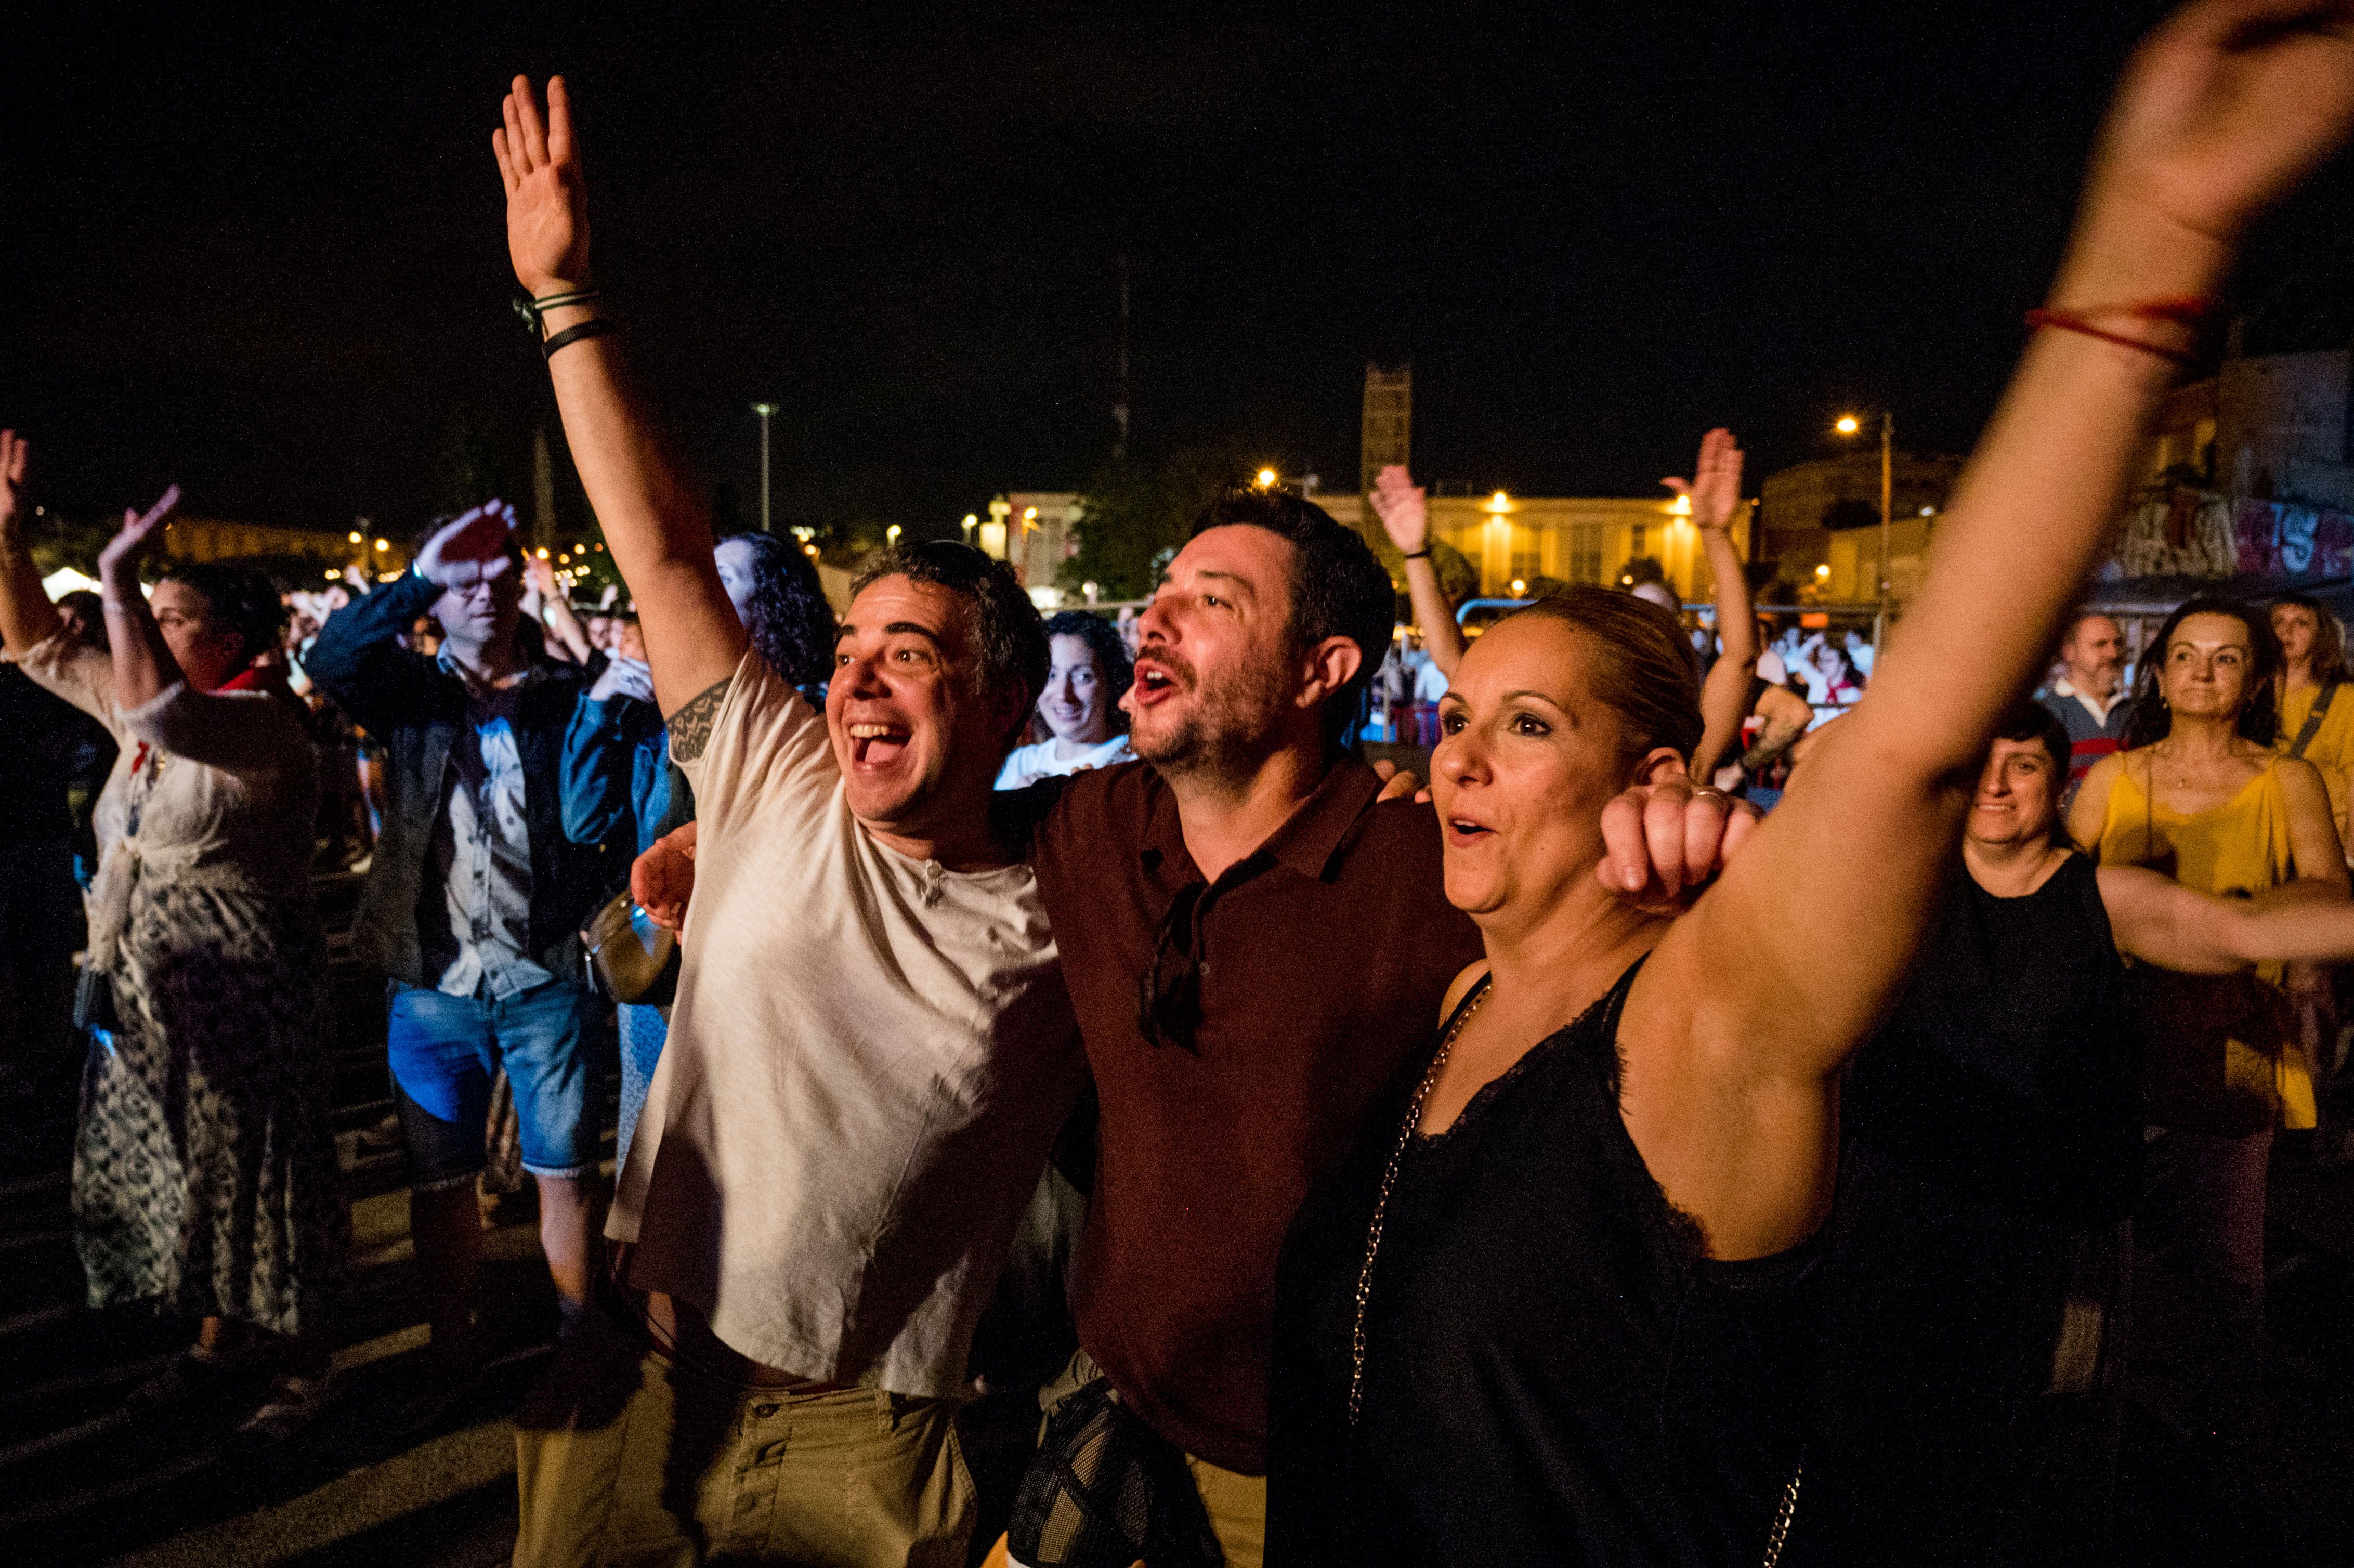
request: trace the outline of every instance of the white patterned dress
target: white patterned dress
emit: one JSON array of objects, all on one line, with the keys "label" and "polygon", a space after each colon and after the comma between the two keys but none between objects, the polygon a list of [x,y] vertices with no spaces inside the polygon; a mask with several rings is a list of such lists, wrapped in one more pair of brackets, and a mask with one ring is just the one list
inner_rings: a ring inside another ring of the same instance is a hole
[{"label": "white patterned dress", "polygon": [[342,1261],[347,1226],[328,1120],[318,929],[308,890],[318,783],[304,718],[290,695],[256,689],[197,693],[178,683],[140,708],[118,708],[109,656],[56,636],[16,661],[36,682],[107,725],[122,752],[95,809],[101,863],[90,896],[90,963],[114,977],[119,1029],[91,1035],[74,1161],[72,1200],[76,1238],[93,1307],[143,1300],[186,1316],[221,1316],[288,1335],[313,1326]]}]

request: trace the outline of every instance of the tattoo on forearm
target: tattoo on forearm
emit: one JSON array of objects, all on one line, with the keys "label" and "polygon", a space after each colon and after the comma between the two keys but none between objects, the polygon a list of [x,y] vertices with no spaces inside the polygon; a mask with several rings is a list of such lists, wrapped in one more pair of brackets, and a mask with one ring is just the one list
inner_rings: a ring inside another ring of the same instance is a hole
[{"label": "tattoo on forearm", "polygon": [[683,763],[698,759],[705,748],[716,718],[732,680],[732,675],[713,684],[677,710],[667,721],[671,748],[674,758]]}]

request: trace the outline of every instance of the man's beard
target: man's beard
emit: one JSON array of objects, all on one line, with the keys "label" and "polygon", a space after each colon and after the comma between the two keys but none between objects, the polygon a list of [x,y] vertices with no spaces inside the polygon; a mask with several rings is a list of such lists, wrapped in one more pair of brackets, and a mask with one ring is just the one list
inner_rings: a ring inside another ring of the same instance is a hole
[{"label": "man's beard", "polygon": [[1167,666],[1176,685],[1199,699],[1175,727],[1156,736],[1132,726],[1131,743],[1138,755],[1164,777],[1210,783],[1241,783],[1246,781],[1268,751],[1283,702],[1282,673],[1278,668],[1246,669],[1228,681],[1209,685],[1200,682],[1190,665],[1166,652],[1154,652],[1154,660]]}]

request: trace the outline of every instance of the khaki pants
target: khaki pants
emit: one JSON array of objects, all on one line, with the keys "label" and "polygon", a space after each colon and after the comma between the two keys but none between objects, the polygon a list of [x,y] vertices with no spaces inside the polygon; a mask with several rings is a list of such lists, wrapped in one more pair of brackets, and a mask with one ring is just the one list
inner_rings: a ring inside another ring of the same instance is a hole
[{"label": "khaki pants", "polygon": [[872,1388],[807,1393],[752,1387],[706,1374],[652,1351],[592,1308],[568,1340],[548,1378],[516,1415],[521,1519],[514,1568],[684,1568],[708,1562],[787,1563],[822,1568],[962,1568],[975,1517],[975,1495],[953,1431],[954,1403],[895,1395]]},{"label": "khaki pants", "polygon": [[[1214,1534],[1223,1551],[1226,1568],[1263,1568],[1268,1484],[1264,1477],[1251,1477],[1225,1469],[1188,1453],[1185,1460]],[[1041,1407],[1049,1412],[1063,1399],[1104,1375],[1083,1349],[1075,1353],[1065,1372],[1041,1390]],[[989,1557],[987,1568],[1012,1562],[1002,1536]]]}]

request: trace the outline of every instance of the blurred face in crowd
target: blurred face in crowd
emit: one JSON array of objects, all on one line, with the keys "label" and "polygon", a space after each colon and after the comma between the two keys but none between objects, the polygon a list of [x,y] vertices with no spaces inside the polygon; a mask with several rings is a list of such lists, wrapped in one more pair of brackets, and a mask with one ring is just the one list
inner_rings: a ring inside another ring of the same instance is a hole
[{"label": "blurred face in crowd", "polygon": [[2027,845],[2050,839],[2057,819],[2063,773],[2045,746],[2039,740],[2019,741],[1997,738],[1988,757],[1966,825],[1966,836],[1971,842],[1989,847]]},{"label": "blurred face in crowd", "polygon": [[239,633],[221,628],[214,619],[211,603],[203,593],[168,577],[157,584],[149,605],[172,655],[193,690],[212,691],[239,674],[251,660]]},{"label": "blurred face in crowd", "polygon": [[1836,683],[1850,678],[1850,667],[1845,649],[1838,645],[1827,643],[1820,652],[1817,661],[1817,667],[1827,681]]},{"label": "blurred face in crowd", "polygon": [[2313,611],[2303,605],[2283,604],[2273,608],[2270,616],[2271,627],[2281,644],[2285,663],[2293,667],[2310,659],[2318,635],[2318,623]]},{"label": "blurred face in crowd", "polygon": [[1076,746],[1095,746],[1109,739],[1112,734],[1111,712],[1094,651],[1084,637],[1060,633],[1050,638],[1050,669],[1038,703],[1038,714],[1056,738]]},{"label": "blurred face in crowd", "polygon": [[509,557],[504,568],[485,577],[483,562],[469,560],[451,563],[453,577],[429,611],[440,625],[444,641],[454,645],[460,657],[469,658],[512,637],[519,614],[519,607],[525,584],[519,563]]},{"label": "blurred face in crowd", "polygon": [[2175,715],[2228,719],[2236,716],[2249,696],[2248,683],[2254,662],[2248,628],[2234,616],[2201,612],[2186,617],[2176,629],[2163,652],[2158,688],[2161,697]]},{"label": "blurred face in crowd", "polygon": [[984,692],[974,605],[967,597],[939,585],[892,575],[871,584],[854,599],[839,632],[825,707],[830,735],[850,807],[863,823],[884,833],[934,837],[948,813],[968,816],[976,792],[985,798],[1002,758],[1002,744],[1028,694]]},{"label": "blurred face in crowd", "polygon": [[1148,607],[1139,617],[1135,680],[1122,704],[1131,715],[1131,743],[1139,755],[1167,774],[1193,772],[1228,777],[1247,773],[1270,748],[1282,720],[1299,706],[1303,671],[1293,646],[1289,575],[1293,547],[1288,540],[1265,528],[1239,524],[1212,528],[1192,538],[1171,564]]},{"label": "blurred face in crowd", "polygon": [[2106,616],[2094,615],[2083,618],[2073,630],[2062,651],[2071,683],[2080,690],[2100,698],[2109,696],[2117,689],[2125,661],[2124,637],[2116,622]]},{"label": "blurred face in crowd", "polygon": [[610,652],[612,646],[615,623],[613,618],[600,614],[588,616],[584,623],[584,631],[592,647]]},{"label": "blurred face in crowd", "polygon": [[1446,895],[1485,927],[1538,921],[1593,874],[1605,849],[1600,826],[1602,808],[1632,783],[1648,782],[1681,763],[1670,747],[1632,758],[1619,715],[1592,694],[1589,675],[1595,652],[1590,634],[1558,618],[1526,614],[1505,618],[1469,646],[1439,707],[1440,741],[1432,757],[1433,797],[1442,829]]},{"label": "blurred face in crowd", "polygon": [[620,622],[617,629],[611,652],[617,657],[642,663],[648,662],[642,626],[639,622],[632,620]]},{"label": "blurred face in crowd", "polygon": [[717,545],[715,550],[715,564],[723,587],[741,622],[748,628],[750,624],[751,607],[757,588],[753,546],[744,540],[727,540]]}]

